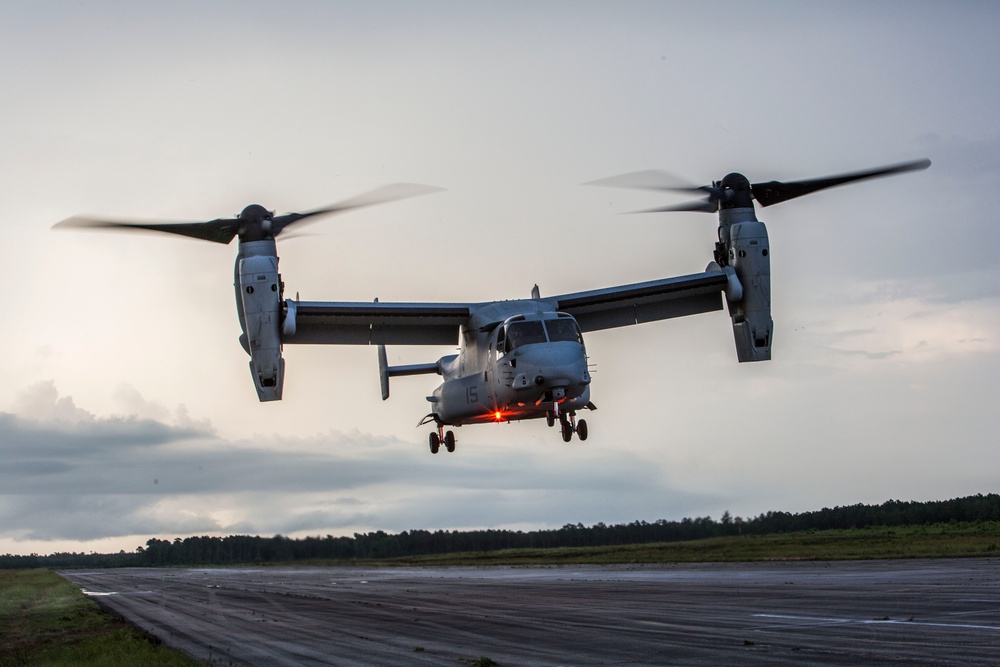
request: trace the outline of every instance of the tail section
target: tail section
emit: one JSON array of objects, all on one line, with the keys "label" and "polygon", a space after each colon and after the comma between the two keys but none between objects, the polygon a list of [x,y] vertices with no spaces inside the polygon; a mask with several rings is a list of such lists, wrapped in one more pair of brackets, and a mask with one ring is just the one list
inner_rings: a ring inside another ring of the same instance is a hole
[{"label": "tail section", "polygon": [[384,345],[378,345],[379,375],[383,402],[389,398],[389,377],[425,374],[441,374],[441,363],[446,360],[451,360],[453,357],[446,357],[437,362],[421,364],[394,366],[388,366],[387,361],[386,349]]}]

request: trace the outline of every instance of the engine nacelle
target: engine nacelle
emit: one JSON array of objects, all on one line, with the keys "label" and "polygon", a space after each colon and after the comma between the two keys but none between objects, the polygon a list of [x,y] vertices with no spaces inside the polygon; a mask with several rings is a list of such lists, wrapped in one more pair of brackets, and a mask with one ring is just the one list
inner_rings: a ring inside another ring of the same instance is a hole
[{"label": "engine nacelle", "polygon": [[749,209],[749,216],[743,213],[747,209],[733,209],[728,211],[721,211],[720,219],[723,224],[720,233],[729,250],[728,263],[735,271],[742,288],[742,297],[737,301],[727,300],[732,321],[735,342],[739,362],[770,360],[773,328],[770,310],[770,252],[766,227],[753,216],[753,209]]},{"label": "engine nacelle", "polygon": [[282,306],[280,279],[278,272],[278,258],[274,256],[251,256],[240,260],[238,272],[245,327],[243,341],[251,357],[249,365],[260,402],[280,400],[282,396],[284,365],[281,340]]}]

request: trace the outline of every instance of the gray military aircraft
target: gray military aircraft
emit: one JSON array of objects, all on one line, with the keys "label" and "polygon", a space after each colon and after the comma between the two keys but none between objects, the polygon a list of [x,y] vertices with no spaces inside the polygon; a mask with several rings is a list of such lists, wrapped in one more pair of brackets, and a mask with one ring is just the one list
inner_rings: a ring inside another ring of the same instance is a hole
[{"label": "gray military aircraft", "polygon": [[[462,303],[319,302],[285,298],[275,239],[289,227],[315,217],[424,194],[438,189],[399,183],[323,208],[278,216],[258,204],[247,206],[237,217],[190,223],[143,222],[74,217],[56,224],[60,228],[120,228],[171,233],[224,244],[239,238],[234,277],[237,312],[254,385],[260,401],[281,400],[285,366],[281,351],[286,344],[340,344],[377,345],[382,398],[388,399],[390,377],[437,373],[444,380],[427,399],[431,410],[417,425],[434,423],[428,442],[432,453],[455,450],[456,438],[448,426],[545,418],[550,428],[558,421],[563,441],[588,439],[587,422],[576,417],[581,410],[595,410],[583,333],[720,310],[728,305],[739,363],[771,359],[770,254],[766,226],[756,218],[754,200],[764,207],[837,185],[929,167],[929,159],[806,181],[750,183],[742,174],[732,173],[706,187],[685,185],[661,172],[638,172],[592,182],[597,185],[698,193],[699,200],[645,212],[692,211],[718,213],[719,227],[713,260],[704,272],[582,292],[542,297],[536,285],[529,299]],[[457,339],[460,351],[426,364],[388,366],[385,345],[454,345]]]}]

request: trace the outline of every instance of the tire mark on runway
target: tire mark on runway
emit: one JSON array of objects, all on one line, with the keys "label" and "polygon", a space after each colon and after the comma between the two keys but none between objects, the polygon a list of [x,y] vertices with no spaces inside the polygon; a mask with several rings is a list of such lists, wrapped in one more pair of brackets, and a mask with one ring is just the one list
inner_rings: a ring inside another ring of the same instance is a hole
[{"label": "tire mark on runway", "polygon": [[831,624],[889,625],[921,626],[945,628],[977,629],[995,631],[1000,631],[1000,626],[978,625],[950,623],[944,623],[887,619],[862,619],[840,618],[829,618],[773,614],[754,614],[754,617],[795,620],[812,621],[806,625]]}]

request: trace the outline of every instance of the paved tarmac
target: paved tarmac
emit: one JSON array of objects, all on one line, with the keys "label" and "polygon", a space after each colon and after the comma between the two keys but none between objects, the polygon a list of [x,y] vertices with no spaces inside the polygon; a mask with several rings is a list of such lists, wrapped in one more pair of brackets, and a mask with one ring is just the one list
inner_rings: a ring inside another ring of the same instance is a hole
[{"label": "paved tarmac", "polygon": [[110,610],[197,659],[221,665],[466,666],[486,656],[502,667],[555,666],[881,665],[1000,666],[1000,559],[562,567],[381,569],[340,568],[140,569],[61,572]]}]

